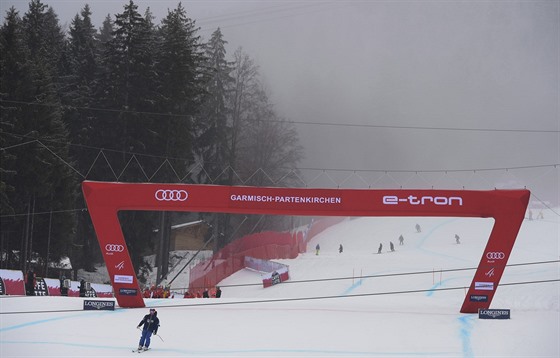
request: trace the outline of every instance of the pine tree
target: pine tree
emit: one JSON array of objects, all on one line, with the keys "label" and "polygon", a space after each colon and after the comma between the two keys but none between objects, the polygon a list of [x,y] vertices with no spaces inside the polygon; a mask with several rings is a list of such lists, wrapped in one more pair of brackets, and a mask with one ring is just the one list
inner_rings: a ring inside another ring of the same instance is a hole
[{"label": "pine tree", "polygon": [[[230,97],[232,104],[232,129],[231,146],[234,150],[234,164],[238,171],[251,178],[247,184],[257,186],[264,186],[278,184],[270,180],[283,177],[287,168],[293,170],[302,157],[302,148],[298,140],[297,132],[292,124],[278,117],[259,78],[258,67],[250,57],[239,48],[234,55],[234,61],[235,65],[232,74],[234,81],[234,88]],[[298,183],[283,182],[286,185]]]},{"label": "pine tree", "polygon": [[[230,75],[232,69],[231,64],[226,59],[226,42],[223,37],[221,30],[218,28],[212,35],[210,40],[205,47],[205,59],[204,74],[205,94],[200,113],[197,117],[195,129],[197,137],[195,151],[203,168],[198,174],[198,182],[231,185],[234,167],[231,162],[233,153],[230,146],[231,128],[230,120],[231,116],[231,109],[228,105],[233,81]],[[206,219],[211,225],[218,249],[224,246],[231,236],[232,229],[230,224],[231,218],[230,214],[209,214]]]},{"label": "pine tree", "polygon": [[[151,14],[147,12],[148,20],[138,13],[137,6],[132,0],[124,7],[123,12],[115,15],[114,30],[111,38],[106,44],[101,63],[103,67],[102,75],[98,89],[98,106],[108,110],[99,113],[95,134],[99,146],[112,149],[108,156],[112,166],[103,175],[114,178],[114,172],[120,173],[119,180],[127,182],[143,182],[147,180],[146,171],[134,161],[142,156],[137,154],[151,154],[156,150],[152,145],[157,134],[154,130],[154,112],[156,112],[159,95],[156,90],[159,86],[155,68],[155,52],[157,48],[155,29],[151,21]],[[142,257],[151,246],[153,229],[156,225],[157,216],[151,212],[121,212],[121,223],[134,265],[138,270],[143,266]]]},{"label": "pine tree", "polygon": [[[249,117],[252,109],[258,101],[259,79],[258,67],[250,57],[239,47],[234,54],[234,67],[232,73],[234,80],[234,84],[230,99],[232,111],[232,133],[231,137],[232,161],[238,170],[244,167],[237,162],[240,157],[239,149],[240,143],[243,139],[243,129],[247,126]],[[247,175],[252,175],[252,172]]]},{"label": "pine tree", "polygon": [[209,182],[215,184],[231,184],[231,176],[227,173],[223,175],[226,168],[231,165],[231,157],[232,153],[230,145],[231,125],[228,120],[231,116],[231,108],[227,107],[233,81],[230,75],[232,64],[226,61],[226,51],[225,47],[226,43],[219,27],[212,35],[210,40],[205,49],[206,64],[205,69],[205,86],[206,94],[204,98],[202,109],[197,121],[197,152],[203,164],[204,171],[199,179],[202,182]]},{"label": "pine tree", "polygon": [[[26,56],[23,39],[21,18],[13,6],[7,13],[4,24],[0,30],[0,72],[0,114],[0,144],[4,149],[14,142],[14,138],[10,137],[13,133],[15,118],[17,114],[17,106],[13,101],[18,101],[21,97],[24,84],[29,82],[28,71],[25,58]],[[15,173],[14,169],[17,158],[14,154],[7,150],[1,150],[0,155],[0,169],[1,173],[0,180],[0,213],[4,215],[15,214],[15,210],[9,194],[14,191],[14,184],[7,181],[13,178]],[[10,231],[2,231],[2,240],[9,240]],[[2,227],[8,227],[10,219],[2,219]]]},{"label": "pine tree", "polygon": [[[65,106],[64,119],[73,142],[81,145],[71,146],[71,155],[76,161],[76,167],[80,173],[89,173],[90,167],[99,153],[89,148],[96,146],[97,132],[99,128],[96,124],[96,113],[88,108],[95,107],[95,94],[98,83],[97,78],[99,74],[99,48],[96,31],[91,21],[91,10],[86,4],[79,14],[76,14],[71,23],[68,36],[67,57],[70,65],[63,79],[63,89],[61,94],[62,102]],[[71,259],[74,265],[92,271],[96,260],[101,258],[101,254],[95,241],[91,221],[87,213],[78,213],[75,230],[82,250],[73,250]],[[86,207],[79,188],[74,207]]]},{"label": "pine tree", "polygon": [[[20,249],[21,253],[20,267],[24,270],[33,258],[32,254],[36,253],[42,257],[41,271],[45,268],[47,251],[53,252],[55,256],[62,254],[66,244],[72,238],[72,215],[64,211],[53,216],[37,215],[33,213],[58,211],[72,206],[76,187],[68,152],[68,134],[61,115],[57,81],[62,67],[59,67],[64,51],[64,41],[55,13],[39,1],[34,0],[29,5],[29,10],[20,22],[10,18],[4,29],[15,24],[16,30],[4,31],[2,35],[11,33],[12,44],[6,48],[8,52],[6,65],[16,71],[15,75],[21,77],[7,86],[4,98],[10,99],[17,105],[10,108],[2,118],[13,134],[8,140],[14,149],[9,153],[18,159],[2,164],[4,169],[15,174],[7,180],[15,190],[7,195],[16,213],[29,213],[28,217],[16,217],[11,223],[14,232],[22,237]],[[54,235],[57,239],[51,251],[49,237]],[[3,71],[2,84],[5,79],[15,74],[7,74]]]},{"label": "pine tree", "polygon": [[[238,173],[248,179],[242,184],[257,186],[267,186],[280,184],[274,179],[283,178],[282,184],[286,185],[295,184],[287,181],[294,176],[285,176],[287,171],[294,171],[295,166],[302,156],[302,148],[299,144],[296,130],[292,125],[278,118],[260,81],[258,67],[250,57],[239,48],[234,55],[234,68],[232,75],[235,80],[233,92],[231,96],[232,106],[232,141],[234,165]],[[250,233],[255,230],[273,229],[278,230],[285,230],[285,217],[273,216],[248,216],[248,217],[238,235]]]},{"label": "pine tree", "polygon": [[[137,6],[131,0],[124,8],[123,13],[116,15],[113,37],[108,43],[103,58],[104,74],[99,87],[100,101],[100,106],[114,112],[104,112],[101,124],[108,132],[101,143],[107,143],[106,147],[120,150],[121,162],[123,166],[129,161],[129,152],[147,153],[147,145],[153,138],[152,126],[153,118],[148,113],[154,112],[154,105],[157,95],[154,90],[157,86],[157,82],[154,69],[154,34],[148,23],[137,11]],[[130,177],[134,181],[147,179]]]},{"label": "pine tree", "polygon": [[96,39],[99,46],[98,50],[100,53],[104,51],[106,44],[112,40],[113,36],[113,23],[110,15],[107,15],[104,20],[101,27],[96,35]]},{"label": "pine tree", "polygon": [[[201,94],[203,90],[199,76],[202,57],[200,41],[194,21],[187,17],[185,10],[180,3],[175,10],[169,11],[167,15],[163,20],[158,34],[159,40],[159,47],[157,53],[157,64],[156,71],[160,80],[157,92],[159,96],[158,103],[158,112],[168,115],[155,118],[155,132],[157,136],[153,147],[159,149],[155,154],[173,158],[182,158],[186,160],[176,166],[180,169],[188,166],[187,160],[192,159],[193,137],[193,117],[198,111]],[[162,175],[157,178],[163,181],[177,180],[177,176],[167,175]]]},{"label": "pine tree", "polygon": [[[64,118],[70,132],[70,136],[74,142],[91,146],[95,145],[92,132],[97,129],[95,125],[96,114],[87,108],[93,107],[95,103],[95,96],[97,85],[97,77],[99,73],[99,55],[95,29],[91,22],[91,12],[87,4],[81,11],[81,16],[77,13],[72,21],[69,30],[68,53],[69,69],[65,77],[62,98],[67,109]],[[82,174],[87,172],[97,153],[90,151],[81,151],[71,153],[78,161],[77,166]]]},{"label": "pine tree", "polygon": [[[239,157],[244,159],[238,161],[238,166],[243,168],[243,172],[251,172],[256,174],[251,177],[250,185],[265,186],[278,183],[272,183],[270,178],[282,178],[287,170],[294,171],[297,164],[302,158],[303,149],[299,143],[297,132],[293,124],[283,119],[278,117],[269,101],[266,92],[260,87],[253,101],[244,126],[241,142],[242,146],[239,151]],[[298,182],[288,182],[289,178],[284,178],[283,185],[288,186],[296,186]]]}]

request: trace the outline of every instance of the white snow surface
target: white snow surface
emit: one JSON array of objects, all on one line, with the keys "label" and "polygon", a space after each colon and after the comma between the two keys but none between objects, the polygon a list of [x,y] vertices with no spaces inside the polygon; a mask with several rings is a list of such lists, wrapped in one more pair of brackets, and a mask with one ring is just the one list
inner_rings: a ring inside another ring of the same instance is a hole
[{"label": "white snow surface", "polygon": [[[559,264],[560,221],[557,209],[545,211],[543,220],[524,220],[508,265],[547,261],[557,262],[507,267],[490,308],[511,309],[511,320],[482,320],[475,314],[463,314],[459,312],[475,269],[451,271],[446,270],[475,268],[479,262],[493,224],[493,219],[451,218],[353,218],[332,227],[310,241],[307,252],[292,260],[277,260],[290,268],[290,281],[263,289],[259,273],[249,270],[239,272],[221,282],[223,296],[219,299],[146,299],[146,306],[157,308],[161,324],[157,337],[152,337],[151,350],[142,354],[146,357],[174,356],[179,357],[560,357],[560,279]],[[139,344],[140,332],[136,327],[148,309],[117,309],[113,311],[81,311],[84,299],[68,297],[4,297],[0,298],[0,357],[123,357],[138,354],[131,351]],[[509,284],[544,280],[557,280],[544,283]],[[388,252],[390,240],[395,244],[396,252]],[[320,255],[314,255],[316,243],[321,245]],[[460,235],[462,244],[456,244],[454,234]],[[414,229],[416,222],[422,226],[421,234]],[[383,243],[383,254],[377,254],[379,243]],[[401,233],[405,240],[402,246],[397,242]],[[344,244],[344,253],[338,253],[339,244]],[[364,276],[399,274],[404,275],[375,277]],[[415,272],[428,273],[406,275]]]}]

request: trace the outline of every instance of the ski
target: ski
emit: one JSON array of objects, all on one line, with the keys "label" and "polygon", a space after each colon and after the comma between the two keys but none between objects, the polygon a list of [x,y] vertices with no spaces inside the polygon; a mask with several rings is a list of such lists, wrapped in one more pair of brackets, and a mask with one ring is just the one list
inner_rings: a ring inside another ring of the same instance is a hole
[{"label": "ski", "polygon": [[142,350],[134,349],[131,351],[134,353],[141,353],[151,349],[152,348],[147,348],[149,349],[140,349]]}]

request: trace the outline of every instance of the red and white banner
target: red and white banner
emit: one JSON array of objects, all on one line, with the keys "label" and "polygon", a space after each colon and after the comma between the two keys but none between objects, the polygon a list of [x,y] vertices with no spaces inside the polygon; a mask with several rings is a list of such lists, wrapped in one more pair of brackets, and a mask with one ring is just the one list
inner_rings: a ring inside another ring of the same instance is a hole
[{"label": "red and white banner", "polygon": [[289,266],[279,263],[271,261],[250,257],[245,256],[244,260],[244,264],[246,268],[252,269],[256,271],[262,272],[263,287],[266,288],[277,284],[285,281],[289,279]]},{"label": "red and white banner", "polygon": [[[24,276],[22,271],[0,269],[0,294],[5,295],[26,295],[25,288]],[[35,293],[36,296],[60,296],[60,279],[44,278],[36,277]],[[109,298],[113,297],[113,294],[111,285],[105,284],[99,284],[91,283],[92,290],[91,297],[104,297]],[[79,288],[80,283],[76,281],[70,281],[68,296],[79,297]]]},{"label": "red and white banner", "polygon": [[9,295],[26,295],[25,289],[24,276],[22,271],[0,269],[0,279],[2,282],[3,290],[2,294]]},{"label": "red and white banner", "polygon": [[[118,211],[131,210],[214,212],[249,214],[268,214],[298,216],[354,216],[491,217],[496,220],[473,280],[461,309],[462,313],[477,313],[479,308],[489,307],[506,265],[526,210],[530,194],[528,190],[503,190],[481,191],[459,190],[375,190],[286,188],[144,183],[116,183],[83,181],[82,188],[119,305],[123,307],[143,307],[144,305],[134,270],[117,216]],[[488,295],[488,300],[469,300],[470,295],[474,297],[481,294]],[[481,283],[492,282],[492,289],[480,290]],[[491,278],[485,273],[493,269]]]}]

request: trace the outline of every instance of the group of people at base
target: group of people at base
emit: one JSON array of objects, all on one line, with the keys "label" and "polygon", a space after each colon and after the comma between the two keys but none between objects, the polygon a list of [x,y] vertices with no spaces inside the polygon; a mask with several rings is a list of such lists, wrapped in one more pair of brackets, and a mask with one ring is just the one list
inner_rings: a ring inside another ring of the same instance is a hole
[{"label": "group of people at base", "polygon": [[[25,276],[25,290],[27,296],[35,296],[35,288],[37,284],[37,277],[35,272],[33,268],[29,268]],[[69,291],[70,287],[70,281],[66,279],[67,278],[63,275],[59,278],[60,284],[59,288],[61,296],[68,296]],[[79,291],[79,297],[86,297],[87,288],[87,284],[85,280],[81,279],[78,287]]]},{"label": "group of people at base", "polygon": [[202,293],[199,291],[195,291],[197,292],[193,294],[191,291],[186,291],[184,294],[184,298],[220,298],[222,293],[220,287],[216,286],[216,288],[214,289],[210,289],[210,290],[206,288],[202,291]]},{"label": "group of people at base", "polygon": [[[70,287],[70,281],[66,279],[66,278],[63,274],[60,279],[60,290],[61,296],[68,296]],[[84,278],[80,280],[80,285],[78,286],[79,292],[79,297],[86,297],[87,293],[87,284]]]},{"label": "group of people at base", "polygon": [[153,285],[148,288],[148,287],[145,288],[143,292],[143,297],[146,298],[173,298],[173,295],[170,290],[170,287],[165,287],[161,285],[157,286]]},{"label": "group of people at base", "polygon": [[[169,287],[157,286],[154,285],[149,288],[145,288],[143,292],[143,298],[175,298],[175,293],[171,291]],[[202,291],[187,291],[183,294],[183,298],[220,298],[222,293],[220,287],[216,286],[216,288],[208,289],[206,288]]]}]

